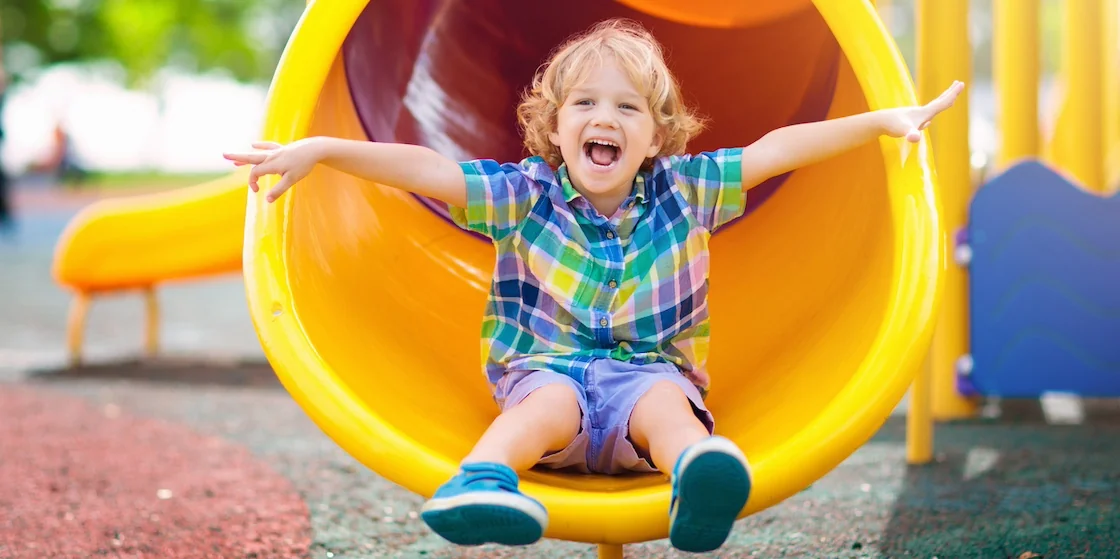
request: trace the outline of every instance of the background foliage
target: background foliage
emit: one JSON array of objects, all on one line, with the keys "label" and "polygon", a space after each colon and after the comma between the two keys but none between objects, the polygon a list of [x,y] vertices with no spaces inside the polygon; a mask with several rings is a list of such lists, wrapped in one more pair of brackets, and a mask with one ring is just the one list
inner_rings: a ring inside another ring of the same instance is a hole
[{"label": "background foliage", "polygon": [[41,67],[64,62],[108,62],[119,67],[128,86],[139,86],[165,66],[192,72],[222,71],[242,81],[268,81],[289,35],[305,6],[301,0],[4,0],[0,5],[0,21],[7,72],[18,79]]}]

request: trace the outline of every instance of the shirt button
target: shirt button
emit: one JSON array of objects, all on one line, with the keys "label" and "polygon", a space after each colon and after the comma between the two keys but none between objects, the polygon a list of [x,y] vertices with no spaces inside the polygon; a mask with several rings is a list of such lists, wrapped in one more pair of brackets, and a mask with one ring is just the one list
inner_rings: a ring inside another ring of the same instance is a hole
[{"label": "shirt button", "polygon": [[613,279],[608,282],[609,287],[612,288],[612,289],[617,287],[617,282]]},{"label": "shirt button", "polygon": [[600,326],[604,326],[603,327],[607,326],[608,322],[606,318],[601,318],[599,322]]},{"label": "shirt button", "polygon": [[606,236],[609,239],[613,239],[614,237],[614,233],[611,231],[607,231]]}]

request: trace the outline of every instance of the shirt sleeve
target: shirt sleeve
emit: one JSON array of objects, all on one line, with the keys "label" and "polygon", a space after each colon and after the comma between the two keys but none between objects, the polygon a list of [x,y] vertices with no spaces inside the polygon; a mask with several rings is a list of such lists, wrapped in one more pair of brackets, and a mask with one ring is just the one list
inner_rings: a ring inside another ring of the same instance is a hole
[{"label": "shirt sleeve", "polygon": [[448,206],[448,210],[453,222],[461,228],[481,234],[498,241],[516,228],[528,214],[541,191],[529,174],[529,166],[525,163],[508,163],[500,164],[493,160],[481,159],[458,163],[465,175],[467,194],[465,207]]},{"label": "shirt sleeve", "polygon": [[742,215],[745,209],[746,195],[742,188],[742,148],[727,148],[693,155],[682,155],[671,158],[670,165],[674,184],[685,200],[695,217],[703,227],[713,232],[721,226]]}]

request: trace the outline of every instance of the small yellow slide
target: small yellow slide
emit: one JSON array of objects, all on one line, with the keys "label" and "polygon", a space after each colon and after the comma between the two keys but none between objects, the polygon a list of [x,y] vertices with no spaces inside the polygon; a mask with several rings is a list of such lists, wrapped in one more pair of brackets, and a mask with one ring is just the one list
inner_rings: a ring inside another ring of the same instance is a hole
[{"label": "small yellow slide", "polygon": [[101,293],[135,290],[145,293],[148,316],[146,328],[146,352],[151,355],[157,350],[159,315],[154,289],[157,284],[239,272],[241,267],[248,169],[239,169],[223,177],[194,186],[170,191],[100,200],[85,207],[68,223],[56,245],[52,272],[56,282],[74,293],[67,334],[70,363],[80,364],[84,326],[91,299]]},{"label": "small yellow slide", "polygon": [[147,287],[170,280],[183,280],[240,271],[248,170],[239,169],[226,176],[195,186],[163,192],[101,200],[84,208],[71,221],[62,234],[56,248],[53,272],[57,282],[77,292],[91,293]]},{"label": "small yellow slide", "polygon": [[[429,495],[448,478],[497,412],[482,374],[479,329],[495,259],[492,245],[455,227],[438,204],[320,166],[275,204],[245,189],[242,175],[176,193],[102,203],[83,214],[62,239],[57,278],[84,290],[119,288],[236,269],[241,258],[248,306],[265,354],[283,385],[327,435],[372,470],[417,494]],[[782,125],[918,103],[905,64],[870,2],[863,0],[759,0],[725,3],[667,0],[569,0],[561,11],[547,0],[322,0],[309,3],[282,56],[270,90],[262,139],[286,143],[312,135],[427,145],[457,159],[484,157],[513,162],[523,156],[514,113],[519,94],[553,46],[597,20],[619,15],[643,21],[665,44],[688,100],[710,119],[710,127],[689,147],[691,152],[747,143]],[[827,473],[869,439],[903,398],[928,349],[940,293],[945,244],[930,146],[883,139],[757,188],[744,218],[716,232],[711,242],[712,392],[708,399],[719,432],[740,444],[752,462],[754,484],[745,515],[776,505]],[[670,488],[664,476],[603,477],[532,471],[521,486],[551,511],[547,537],[598,543],[618,557],[617,545],[666,537]]]}]

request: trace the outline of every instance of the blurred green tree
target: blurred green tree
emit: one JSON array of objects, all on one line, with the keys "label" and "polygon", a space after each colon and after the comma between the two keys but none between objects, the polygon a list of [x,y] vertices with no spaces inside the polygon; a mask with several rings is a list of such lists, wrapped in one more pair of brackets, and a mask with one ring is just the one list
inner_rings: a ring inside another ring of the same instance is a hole
[{"label": "blurred green tree", "polygon": [[222,71],[239,80],[261,82],[270,79],[281,52],[305,5],[302,0],[4,0],[0,5],[0,28],[7,71],[17,79],[41,67],[56,63],[116,61],[123,71],[125,80],[129,86],[140,86],[162,68],[169,67],[196,72]]}]

